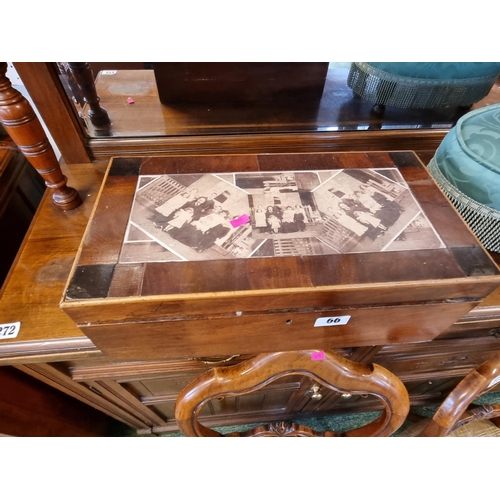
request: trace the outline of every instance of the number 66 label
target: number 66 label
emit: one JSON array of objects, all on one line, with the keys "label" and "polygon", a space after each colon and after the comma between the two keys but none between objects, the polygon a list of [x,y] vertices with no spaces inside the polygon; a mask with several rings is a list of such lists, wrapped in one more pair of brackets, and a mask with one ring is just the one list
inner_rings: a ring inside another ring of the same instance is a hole
[{"label": "number 66 label", "polygon": [[20,330],[21,323],[19,322],[14,322],[16,323],[0,324],[0,340],[8,339],[17,337],[18,334]]},{"label": "number 66 label", "polygon": [[346,315],[346,316],[329,317],[325,317],[319,318],[315,321],[314,327],[333,326],[338,326],[347,324],[351,316]]}]

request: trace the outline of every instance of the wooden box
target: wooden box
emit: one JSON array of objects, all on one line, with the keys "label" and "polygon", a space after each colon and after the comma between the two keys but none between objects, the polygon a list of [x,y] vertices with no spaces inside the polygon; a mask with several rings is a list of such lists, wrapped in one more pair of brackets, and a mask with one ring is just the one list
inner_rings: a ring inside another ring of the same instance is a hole
[{"label": "wooden box", "polygon": [[67,284],[61,307],[109,358],[116,361],[154,360],[281,351],[395,344],[433,340],[500,285],[499,269],[428,174],[413,152],[266,154],[226,156],[176,156],[112,159]]},{"label": "wooden box", "polygon": [[166,63],[154,63],[154,73],[160,100],[163,104],[194,103],[206,104],[227,103],[263,102],[319,101],[322,95],[328,70],[329,63],[227,63],[215,62]]}]

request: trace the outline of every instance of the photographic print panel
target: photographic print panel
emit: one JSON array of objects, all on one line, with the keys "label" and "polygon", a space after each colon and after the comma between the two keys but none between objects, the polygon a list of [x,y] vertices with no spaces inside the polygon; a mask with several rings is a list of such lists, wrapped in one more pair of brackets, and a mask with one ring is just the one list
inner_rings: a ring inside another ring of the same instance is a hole
[{"label": "photographic print panel", "polygon": [[443,243],[416,201],[398,169],[349,169],[344,170],[161,175],[139,177],[126,235],[119,262],[157,262],[206,260],[373,252],[444,248]]}]

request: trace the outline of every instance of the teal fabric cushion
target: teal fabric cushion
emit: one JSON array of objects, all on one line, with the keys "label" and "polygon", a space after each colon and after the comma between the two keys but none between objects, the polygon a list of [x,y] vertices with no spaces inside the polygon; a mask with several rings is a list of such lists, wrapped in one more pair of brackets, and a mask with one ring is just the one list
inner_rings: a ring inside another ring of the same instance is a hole
[{"label": "teal fabric cushion", "polygon": [[474,78],[500,74],[500,62],[369,62],[370,65],[388,73],[404,77],[428,79],[455,79]]},{"label": "teal fabric cushion", "polygon": [[496,210],[500,210],[500,104],[496,104],[477,109],[465,114],[447,134],[436,152],[435,158],[439,169],[445,178],[461,192],[479,203]]}]

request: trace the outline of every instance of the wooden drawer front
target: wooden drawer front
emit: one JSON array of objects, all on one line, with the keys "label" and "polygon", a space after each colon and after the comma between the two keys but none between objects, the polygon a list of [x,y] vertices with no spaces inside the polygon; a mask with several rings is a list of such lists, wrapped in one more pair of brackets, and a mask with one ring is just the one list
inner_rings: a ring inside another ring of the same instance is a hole
[{"label": "wooden drawer front", "polygon": [[439,335],[438,339],[442,340],[446,339],[459,338],[482,337],[492,336],[500,338],[500,316],[495,316],[497,317],[483,319],[476,321],[461,321],[456,323]]},{"label": "wooden drawer front", "polygon": [[[228,417],[237,419],[246,418],[257,414],[261,415],[278,414],[285,411],[287,404],[294,393],[300,389],[302,384],[302,376],[290,376],[278,380],[256,392],[236,397],[228,397],[221,399],[213,399],[204,406],[200,414],[204,417]],[[178,392],[165,392],[150,396],[144,396],[140,397],[141,402],[152,409],[168,422],[174,419],[174,405],[179,391],[191,381],[189,374],[183,373],[177,376],[164,379],[156,380],[156,389],[170,390],[174,387]],[[137,393],[138,385],[145,387],[149,381],[133,382],[123,385],[132,392]],[[149,389],[155,390],[150,385]]]},{"label": "wooden drawer front", "polygon": [[404,382],[415,381],[423,381],[443,378],[462,377],[486,360],[500,349],[500,339],[492,336],[483,338],[459,339],[445,341],[437,340],[428,343],[418,344],[410,344],[390,345],[383,347],[371,361],[380,364],[394,373]]},{"label": "wooden drawer front", "polygon": [[[271,398],[268,392],[264,391],[260,391],[249,395],[232,398],[226,398],[222,400],[213,400],[207,403],[201,410],[200,415],[206,418],[219,418],[221,421],[223,417],[235,419],[235,421],[240,421],[244,417],[247,419],[252,416],[255,422],[260,418],[265,419],[270,414],[276,415],[283,412],[291,395],[291,391],[287,391],[273,393]],[[175,399],[162,403],[158,403],[151,407],[152,409],[168,422],[171,422],[174,418]]]},{"label": "wooden drawer front", "polygon": [[491,337],[500,338],[500,323],[498,320],[496,323],[488,325],[487,323],[457,324],[442,334],[436,339],[442,340],[449,339],[484,338]]},{"label": "wooden drawer front", "polygon": [[[82,331],[113,361],[153,360],[199,356],[211,356],[307,349],[319,349],[374,345],[431,340],[470,310],[473,304],[468,302],[460,303],[415,305],[377,308],[342,309],[310,313],[270,314],[243,315],[239,317],[207,318],[198,320],[111,324],[82,327]],[[321,317],[351,316],[345,326],[328,326],[314,327],[315,321]]]},{"label": "wooden drawer front", "polygon": [[188,384],[198,376],[206,371],[206,369],[192,370],[183,372],[173,373],[166,376],[161,376],[161,378],[148,378],[126,382],[121,381],[119,382],[137,397],[144,401],[149,401],[153,402],[157,399],[164,400],[175,399],[184,388]]}]

